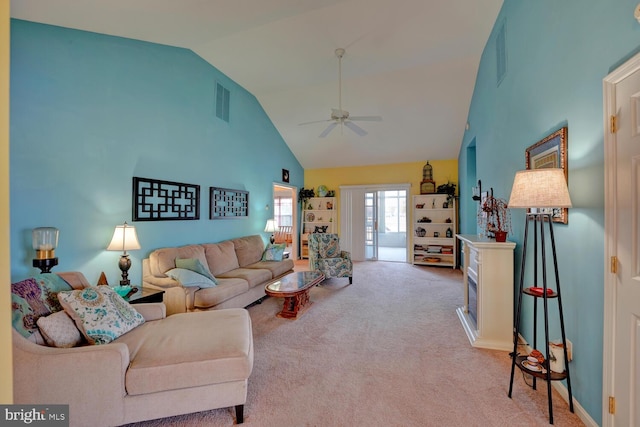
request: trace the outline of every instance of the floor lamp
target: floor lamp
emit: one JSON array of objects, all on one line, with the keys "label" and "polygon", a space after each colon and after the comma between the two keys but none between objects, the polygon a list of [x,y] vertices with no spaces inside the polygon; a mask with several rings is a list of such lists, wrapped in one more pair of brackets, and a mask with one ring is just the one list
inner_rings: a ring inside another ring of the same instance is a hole
[{"label": "floor lamp", "polygon": [[[536,378],[544,379],[547,383],[549,414],[549,422],[553,424],[551,380],[567,380],[570,411],[574,413],[565,333],[558,266],[553,229],[553,209],[572,207],[564,171],[558,168],[544,168],[532,170],[524,170],[516,173],[508,206],[512,208],[526,208],[530,210],[526,213],[518,298],[515,321],[514,342],[512,357],[511,378],[508,396],[511,398],[513,387],[515,366],[533,376],[533,388],[536,389]],[[537,300],[542,299],[544,307],[544,323],[546,359],[539,371],[534,371],[526,367],[526,356],[518,356],[517,350],[520,327],[520,320],[523,294],[534,297],[533,348],[536,349],[537,329]],[[548,316],[548,300],[557,298],[564,359],[564,372],[553,372],[550,361],[550,348]],[[524,288],[524,282],[528,241],[529,224],[533,226],[533,286]],[[547,244],[550,246],[556,287],[555,291],[548,287],[547,262]],[[548,224],[548,244],[545,235],[545,224]],[[542,277],[539,283],[539,271]]]}]

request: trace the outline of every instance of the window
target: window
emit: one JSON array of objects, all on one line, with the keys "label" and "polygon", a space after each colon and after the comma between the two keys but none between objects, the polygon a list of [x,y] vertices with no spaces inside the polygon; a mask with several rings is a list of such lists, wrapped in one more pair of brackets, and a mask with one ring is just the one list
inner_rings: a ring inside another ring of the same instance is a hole
[{"label": "window", "polygon": [[279,227],[280,226],[292,226],[293,208],[292,198],[282,197],[274,197],[274,217]]}]

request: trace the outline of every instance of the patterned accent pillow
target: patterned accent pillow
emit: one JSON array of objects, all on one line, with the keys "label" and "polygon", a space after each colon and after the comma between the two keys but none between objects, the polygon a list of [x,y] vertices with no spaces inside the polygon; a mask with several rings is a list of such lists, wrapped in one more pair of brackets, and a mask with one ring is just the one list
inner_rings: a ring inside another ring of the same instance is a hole
[{"label": "patterned accent pillow", "polygon": [[339,257],[340,253],[339,240],[335,235],[328,235],[322,237],[321,242],[319,246],[319,254],[320,258],[332,258]]},{"label": "patterned accent pillow", "polygon": [[71,290],[73,288],[57,274],[46,273],[44,274],[38,274],[22,281],[11,284],[12,323],[14,328],[24,337],[28,338],[39,329],[36,323],[39,317],[48,315],[62,309],[58,301],[56,294],[61,291]]},{"label": "patterned accent pillow", "polygon": [[285,243],[279,244],[273,244],[269,243],[263,253],[261,261],[282,261],[284,252],[286,245]]},{"label": "patterned accent pillow", "polygon": [[37,320],[37,324],[43,337],[48,345],[52,347],[65,348],[75,347],[82,342],[82,337],[80,332],[71,318],[64,311],[60,311],[46,316],[41,317]]},{"label": "patterned accent pillow", "polygon": [[144,317],[111,288],[106,286],[84,288],[80,290],[68,291],[58,293],[58,298],[65,311],[74,321],[78,328],[90,344],[106,344],[144,323]]},{"label": "patterned accent pillow", "polygon": [[190,287],[209,288],[217,286],[217,281],[215,282],[211,280],[207,277],[199,273],[193,271],[189,269],[179,268],[175,268],[164,273],[170,277],[179,282],[182,286],[186,287]]},{"label": "patterned accent pillow", "polygon": [[200,260],[196,258],[188,258],[184,259],[176,258],[175,263],[177,268],[180,268],[190,270],[206,277],[211,280],[215,284],[217,284],[217,281],[206,266],[204,266]]}]

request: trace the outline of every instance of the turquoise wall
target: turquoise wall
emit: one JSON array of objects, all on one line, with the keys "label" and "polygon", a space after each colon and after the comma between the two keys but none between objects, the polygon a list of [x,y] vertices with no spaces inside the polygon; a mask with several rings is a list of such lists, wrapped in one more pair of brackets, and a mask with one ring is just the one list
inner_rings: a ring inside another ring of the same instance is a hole
[{"label": "turquoise wall", "polygon": [[[547,0],[533,1],[505,0],[481,60],[468,118],[470,128],[465,134],[459,156],[461,214],[470,216],[472,179],[482,179],[483,188],[493,187],[496,196],[508,199],[515,172],[525,167],[525,149],[564,125],[568,125],[569,188],[573,204],[569,212],[569,224],[555,227],[567,338],[573,342],[575,357],[570,366],[574,396],[598,424],[602,423],[602,391],[604,239],[604,194],[603,105],[602,80],[618,65],[637,51],[640,44],[640,25],[632,15],[638,0]],[[497,86],[495,42],[497,29],[504,22],[506,26],[507,74]],[[519,277],[522,238],[524,230],[524,210],[513,210],[514,231],[509,239],[518,242],[516,253],[516,277]],[[532,343],[532,299],[525,299],[523,318],[524,337]],[[476,147],[476,177],[470,178],[467,165],[467,148],[474,140]],[[476,233],[463,217],[462,232]]]},{"label": "turquoise wall", "polygon": [[[196,184],[201,186],[200,219],[192,221],[135,222],[142,249],[131,253],[133,265],[129,273],[133,283],[140,283],[142,258],[155,248],[199,242],[213,242],[248,234],[261,234],[267,218],[272,217],[272,183],[281,181],[281,169],[290,169],[290,185],[303,186],[303,170],[254,96],[189,50],[17,20],[11,20],[10,189],[12,280],[16,280],[38,271],[32,268],[31,229],[40,226],[54,226],[60,229],[57,271],[81,270],[93,284],[104,270],[110,283],[117,283],[119,253],[105,251],[116,225],[132,219],[132,176]],[[249,190],[250,214],[248,219],[208,220],[209,186]],[[230,123],[222,121],[214,113],[216,81],[231,91]]]}]

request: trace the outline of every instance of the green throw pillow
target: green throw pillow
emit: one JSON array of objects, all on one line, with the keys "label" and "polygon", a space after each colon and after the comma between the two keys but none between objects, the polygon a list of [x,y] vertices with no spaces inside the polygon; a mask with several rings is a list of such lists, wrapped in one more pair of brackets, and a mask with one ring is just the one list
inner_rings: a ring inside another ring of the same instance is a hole
[{"label": "green throw pillow", "polygon": [[268,244],[264,252],[263,251],[262,261],[282,261],[285,248],[287,244],[283,243],[281,244]]},{"label": "green throw pillow", "polygon": [[200,260],[196,258],[191,258],[183,259],[177,258],[175,261],[177,268],[187,269],[200,274],[210,279],[215,284],[217,284],[217,281],[206,266],[204,266]]},{"label": "green throw pillow", "polygon": [[209,288],[217,286],[217,282],[212,281],[207,277],[201,274],[188,269],[180,268],[175,268],[166,272],[165,274],[170,277],[179,282],[182,286],[189,287]]}]

